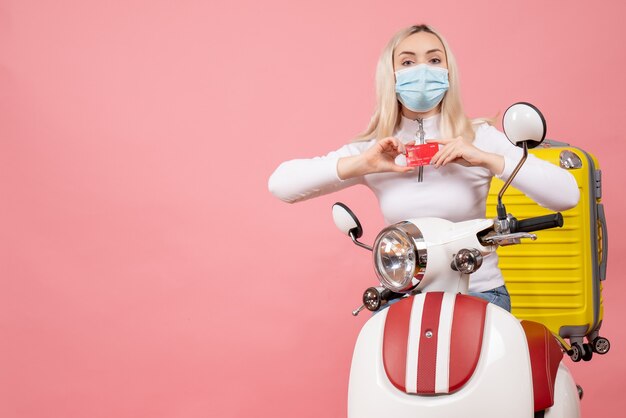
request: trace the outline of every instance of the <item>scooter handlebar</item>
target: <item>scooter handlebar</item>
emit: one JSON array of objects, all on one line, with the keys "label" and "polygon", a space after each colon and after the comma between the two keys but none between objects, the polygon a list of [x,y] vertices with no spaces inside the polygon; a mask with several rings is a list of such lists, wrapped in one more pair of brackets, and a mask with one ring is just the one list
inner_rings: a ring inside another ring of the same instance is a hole
[{"label": "scooter handlebar", "polygon": [[519,221],[513,222],[511,226],[511,232],[531,232],[563,226],[563,218],[562,213],[558,212],[553,214],[530,218]]}]

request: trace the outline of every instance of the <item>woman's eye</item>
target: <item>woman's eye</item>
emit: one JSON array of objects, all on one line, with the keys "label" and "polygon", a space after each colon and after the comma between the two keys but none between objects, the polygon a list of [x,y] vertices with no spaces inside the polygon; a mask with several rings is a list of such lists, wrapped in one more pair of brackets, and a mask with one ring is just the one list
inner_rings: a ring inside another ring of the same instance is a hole
[{"label": "woman's eye", "polygon": [[403,61],[402,61],[401,65],[406,66],[413,64],[413,62],[409,60],[405,60]]},{"label": "woman's eye", "polygon": [[429,61],[433,64],[440,64],[441,62],[442,61],[438,58],[433,58]]}]

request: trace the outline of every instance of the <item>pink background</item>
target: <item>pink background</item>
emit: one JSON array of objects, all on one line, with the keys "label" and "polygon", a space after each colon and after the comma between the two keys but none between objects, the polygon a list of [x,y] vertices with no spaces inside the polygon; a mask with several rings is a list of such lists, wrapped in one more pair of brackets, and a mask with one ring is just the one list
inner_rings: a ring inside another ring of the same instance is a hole
[{"label": "pink background", "polygon": [[570,2],[416,1],[377,2],[329,1],[321,4],[287,1],[170,1],[0,0],[0,417],[4,417],[344,417],[352,346],[366,316],[350,317],[363,289],[374,283],[369,258],[334,229],[329,206],[338,199],[354,207],[366,229],[364,240],[370,243],[383,222],[371,193],[360,187],[290,207],[267,193],[267,177],[282,160],[323,154],[344,144],[366,127],[374,105],[373,75],[377,57],[390,36],[401,27],[426,21],[446,35],[459,61],[464,100],[470,116],[494,116],[519,99],[536,103],[547,117],[549,137],[577,145],[597,155],[604,173],[604,194],[611,237],[603,332],[613,342],[612,352],[589,363],[568,363],[585,392],[584,416],[624,417],[626,380],[625,281],[619,267],[625,245],[623,185],[625,64],[623,1]]}]

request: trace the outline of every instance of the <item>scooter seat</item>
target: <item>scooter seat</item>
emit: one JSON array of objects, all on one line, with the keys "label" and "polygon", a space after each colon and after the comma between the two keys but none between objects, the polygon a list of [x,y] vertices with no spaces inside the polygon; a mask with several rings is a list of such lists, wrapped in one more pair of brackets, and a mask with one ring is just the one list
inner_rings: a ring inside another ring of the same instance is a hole
[{"label": "scooter seat", "polygon": [[535,412],[544,410],[552,406],[554,402],[554,390],[557,371],[563,355],[563,353],[560,346],[547,327],[540,323],[525,320],[520,322],[526,335],[530,356],[533,383],[534,403],[534,408]]}]

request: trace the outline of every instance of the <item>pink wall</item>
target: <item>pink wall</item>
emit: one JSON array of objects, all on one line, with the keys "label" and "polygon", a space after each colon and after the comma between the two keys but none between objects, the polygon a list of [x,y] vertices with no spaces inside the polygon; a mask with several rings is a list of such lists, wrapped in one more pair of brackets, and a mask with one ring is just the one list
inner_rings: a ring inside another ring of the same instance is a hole
[{"label": "pink wall", "polygon": [[322,154],[345,143],[366,126],[373,106],[373,73],[378,54],[393,31],[414,23],[429,22],[445,33],[459,60],[466,108],[472,116],[495,115],[517,100],[531,100],[545,112],[551,137],[588,149],[600,159],[604,174],[604,194],[611,235],[609,277],[605,285],[605,333],[614,343],[611,353],[585,364],[569,364],[585,391],[584,416],[624,416],[626,379],[624,314],[626,284],[618,268],[624,245],[623,134],[626,53],[623,47],[625,7],[621,1],[577,2],[420,2],[400,0],[371,6],[361,1],[333,1],[319,6],[290,1],[233,1],[229,2],[129,0],[115,2],[4,0],[0,2],[0,246],[0,416],[9,418],[80,417],[339,417],[345,414],[347,381],[352,347],[364,317],[350,317],[364,287],[374,283],[368,257],[334,230],[329,205],[340,198],[355,208],[366,228],[365,240],[370,242],[382,223],[372,196],[361,187],[290,207],[268,194],[266,180],[278,163],[289,158]]}]

